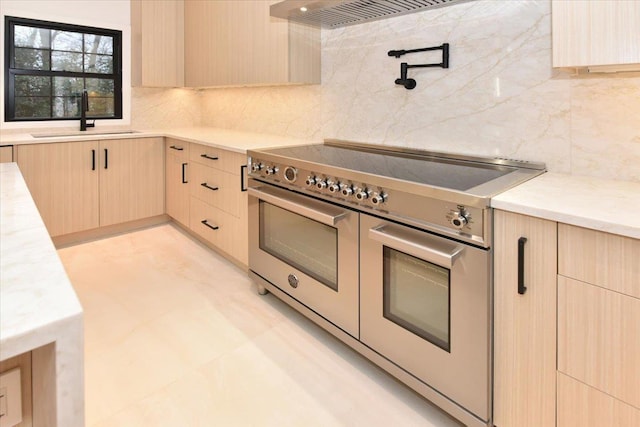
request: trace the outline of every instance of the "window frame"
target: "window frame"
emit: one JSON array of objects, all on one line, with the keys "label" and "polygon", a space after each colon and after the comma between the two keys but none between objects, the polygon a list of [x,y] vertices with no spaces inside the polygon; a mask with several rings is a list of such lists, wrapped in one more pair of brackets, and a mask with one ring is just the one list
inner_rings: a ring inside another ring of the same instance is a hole
[{"label": "window frame", "polygon": [[[19,118],[15,117],[15,76],[20,75],[51,77],[72,77],[85,79],[92,78],[112,80],[114,84],[114,116],[92,116],[89,110],[87,114],[87,119],[94,120],[111,120],[123,118],[122,74],[122,31],[118,30],[70,24],[10,16],[5,16],[5,64],[4,68],[5,94],[5,122],[60,121],[79,120],[81,116],[73,117],[29,117]],[[111,74],[99,73],[44,70],[25,70],[15,68],[15,43],[14,38],[15,32],[14,25],[21,25],[52,30],[56,30],[113,37],[113,69]]]}]

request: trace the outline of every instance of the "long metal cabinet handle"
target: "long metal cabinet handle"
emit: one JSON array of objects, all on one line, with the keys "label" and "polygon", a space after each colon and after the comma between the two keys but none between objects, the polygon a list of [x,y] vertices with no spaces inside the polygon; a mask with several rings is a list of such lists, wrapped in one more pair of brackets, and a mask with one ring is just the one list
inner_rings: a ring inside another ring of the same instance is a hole
[{"label": "long metal cabinet handle", "polygon": [[210,156],[205,153],[206,154],[201,154],[200,157],[205,158],[211,160],[218,160],[218,158],[219,157],[215,156],[216,157]]},{"label": "long metal cabinet handle", "polygon": [[247,191],[247,187],[245,185],[245,172],[247,168],[247,165],[241,165],[240,170],[240,174],[241,178],[240,185],[241,191],[243,192]]},{"label": "long metal cabinet handle", "polygon": [[286,190],[281,190],[265,187],[254,188],[249,186],[248,191],[249,195],[260,199],[293,212],[333,227],[340,219],[347,215],[348,211],[336,207],[325,203],[293,194],[287,194]]},{"label": "long metal cabinet handle", "polygon": [[214,187],[210,186],[205,182],[200,184],[201,186],[208,189],[212,191],[216,191],[220,188],[217,187]]},{"label": "long metal cabinet handle", "polygon": [[209,224],[207,219],[203,220],[200,222],[207,227],[213,230],[217,230],[220,228],[217,226],[213,226]]},{"label": "long metal cabinet handle", "polygon": [[451,269],[456,259],[463,252],[464,247],[448,241],[442,241],[439,239],[426,235],[418,237],[409,235],[409,233],[397,233],[385,226],[380,226],[369,229],[369,238],[388,246],[430,262]]},{"label": "long metal cabinet handle", "polygon": [[174,145],[170,146],[169,148],[179,151],[183,151],[184,149],[183,147],[179,147]]},{"label": "long metal cabinet handle", "polygon": [[105,148],[104,150],[105,160],[105,164],[104,168],[107,169],[108,169],[108,149]]},{"label": "long metal cabinet handle", "polygon": [[92,149],[92,171],[95,171],[96,169],[96,150],[94,149]]},{"label": "long metal cabinet handle", "polygon": [[527,241],[527,237],[520,237],[518,240],[518,294],[524,295],[527,289],[524,282],[524,252],[525,244]]},{"label": "long metal cabinet handle", "polygon": [[182,163],[182,183],[185,184],[189,182],[186,179],[186,166],[189,164],[187,163]]}]

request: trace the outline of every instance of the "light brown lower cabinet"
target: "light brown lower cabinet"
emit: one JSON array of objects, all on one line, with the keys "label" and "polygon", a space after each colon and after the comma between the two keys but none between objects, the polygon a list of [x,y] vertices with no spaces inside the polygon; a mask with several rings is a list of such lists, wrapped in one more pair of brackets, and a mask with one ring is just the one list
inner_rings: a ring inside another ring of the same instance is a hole
[{"label": "light brown lower cabinet", "polygon": [[7,146],[0,146],[0,163],[6,163],[13,162],[13,146],[9,145]]},{"label": "light brown lower cabinet", "polygon": [[166,164],[165,175],[165,189],[166,213],[185,227],[189,227],[189,206],[190,200],[189,190],[190,170],[189,157],[190,143],[170,138],[166,138],[165,143],[165,160]]},{"label": "light brown lower cabinet", "polygon": [[104,141],[100,141],[102,160],[100,172],[100,226],[112,225],[164,214],[164,146],[162,138],[141,138],[139,139],[123,139]]},{"label": "light brown lower cabinet", "polygon": [[[556,289],[557,265],[557,224],[552,221],[496,210],[494,222],[494,424],[499,427],[531,427],[554,426],[556,422]],[[519,268],[523,270],[525,291],[522,295],[518,290]],[[518,263],[519,242],[521,238],[527,239],[523,246],[523,263]]]},{"label": "light brown lower cabinet", "polygon": [[558,371],[557,385],[558,389],[558,402],[557,427],[635,427],[640,426],[640,409],[634,407]]},{"label": "light brown lower cabinet", "polygon": [[42,218],[51,236],[58,236],[124,222],[146,218],[164,213],[164,152],[162,138],[140,138],[111,140],[19,145],[17,149],[17,162]]},{"label": "light brown lower cabinet", "polygon": [[50,235],[58,236],[99,227],[99,141],[79,141],[62,143],[17,145],[17,162],[34,201]]},{"label": "light brown lower cabinet", "polygon": [[167,137],[165,144],[166,150],[166,190],[167,212],[174,220],[186,226],[201,239],[229,256],[239,263],[246,266],[248,262],[247,208],[246,177],[246,155],[228,150],[179,140]]}]

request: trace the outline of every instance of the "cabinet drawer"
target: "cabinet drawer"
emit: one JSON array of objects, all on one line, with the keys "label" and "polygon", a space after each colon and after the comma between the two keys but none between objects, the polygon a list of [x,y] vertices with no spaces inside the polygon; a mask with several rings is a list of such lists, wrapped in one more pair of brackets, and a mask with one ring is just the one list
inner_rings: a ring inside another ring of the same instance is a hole
[{"label": "cabinet drawer", "polygon": [[559,259],[558,270],[561,275],[596,285],[628,295],[640,298],[640,240],[582,228],[564,224],[559,224],[559,232],[558,249]]},{"label": "cabinet drawer", "polygon": [[188,162],[189,158],[190,147],[190,143],[188,142],[172,138],[165,138],[165,149],[167,154],[175,157],[179,160],[183,162]]},{"label": "cabinet drawer", "polygon": [[230,254],[232,251],[234,238],[237,238],[236,232],[238,219],[229,214],[202,201],[195,197],[190,197],[190,229],[223,251]]},{"label": "cabinet drawer", "polygon": [[574,378],[636,407],[640,407],[640,299],[627,296],[592,285],[559,276],[558,283],[558,370],[567,374]]},{"label": "cabinet drawer", "polygon": [[236,217],[240,217],[240,202],[241,198],[240,183],[240,177],[214,168],[204,166],[198,163],[192,163],[190,174],[190,194],[207,203]]},{"label": "cabinet drawer", "polygon": [[228,172],[239,176],[241,172],[241,166],[246,165],[247,161],[246,155],[216,148],[192,143],[190,153],[190,160],[201,164]]},{"label": "cabinet drawer", "polygon": [[559,372],[557,381],[558,393],[557,427],[601,427],[605,426],[628,427],[635,427],[640,425],[640,410]]}]

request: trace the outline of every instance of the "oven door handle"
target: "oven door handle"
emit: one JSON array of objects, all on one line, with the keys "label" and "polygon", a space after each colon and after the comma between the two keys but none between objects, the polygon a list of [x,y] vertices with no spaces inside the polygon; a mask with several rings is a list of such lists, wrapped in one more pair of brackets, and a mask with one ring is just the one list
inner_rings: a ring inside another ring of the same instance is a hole
[{"label": "oven door handle", "polygon": [[384,225],[369,229],[369,238],[390,247],[446,268],[451,269],[456,259],[464,251],[464,246],[426,234],[423,236],[414,236],[412,232],[404,232],[401,230],[394,230],[387,226]]},{"label": "oven door handle", "polygon": [[340,219],[347,215],[348,212],[332,205],[297,195],[284,193],[285,190],[280,190],[263,186],[258,187],[249,187],[248,190],[249,195],[273,204],[277,206],[330,226],[335,226]]}]

